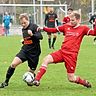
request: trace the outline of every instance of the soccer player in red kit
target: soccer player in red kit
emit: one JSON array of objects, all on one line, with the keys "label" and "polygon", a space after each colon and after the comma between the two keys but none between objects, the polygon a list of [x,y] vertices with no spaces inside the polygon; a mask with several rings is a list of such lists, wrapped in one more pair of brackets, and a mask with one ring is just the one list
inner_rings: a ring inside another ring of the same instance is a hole
[{"label": "soccer player in red kit", "polygon": [[61,25],[63,26],[59,26],[56,28],[50,28],[44,27],[43,30],[48,32],[51,33],[49,32],[54,32],[54,33],[59,31],[64,33],[65,35],[64,42],[63,40],[61,48],[57,51],[54,52],[50,54],[45,57],[43,62],[33,82],[33,83],[35,86],[39,86],[40,82],[40,81],[42,77],[45,73],[49,64],[52,63],[56,63],[65,62],[65,65],[67,72],[68,79],[70,82],[80,84],[88,88],[91,88],[91,84],[86,80],[81,78],[80,76],[76,76],[75,73],[77,58],[81,43],[82,40],[85,35],[94,35],[92,36],[96,35],[96,28],[93,30],[88,27],[85,25],[81,25],[79,24],[80,20],[80,14],[76,12],[73,12],[70,16],[70,25],[69,23],[67,24]]},{"label": "soccer player in red kit", "polygon": [[69,14],[63,18],[63,24],[69,23],[70,21],[70,17],[69,16],[73,11],[73,9],[72,8],[68,8],[67,12],[68,11],[67,13]]}]

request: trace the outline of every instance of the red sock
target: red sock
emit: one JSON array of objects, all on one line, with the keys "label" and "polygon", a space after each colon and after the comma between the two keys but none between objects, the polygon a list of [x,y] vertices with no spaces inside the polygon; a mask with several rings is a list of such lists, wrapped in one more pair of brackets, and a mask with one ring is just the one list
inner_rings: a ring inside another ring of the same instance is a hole
[{"label": "red sock", "polygon": [[86,84],[86,80],[82,79],[79,77],[77,77],[75,83],[79,84],[84,85]]},{"label": "red sock", "polygon": [[36,80],[40,81],[41,77],[43,76],[46,71],[46,67],[42,66],[39,70],[35,78]]}]

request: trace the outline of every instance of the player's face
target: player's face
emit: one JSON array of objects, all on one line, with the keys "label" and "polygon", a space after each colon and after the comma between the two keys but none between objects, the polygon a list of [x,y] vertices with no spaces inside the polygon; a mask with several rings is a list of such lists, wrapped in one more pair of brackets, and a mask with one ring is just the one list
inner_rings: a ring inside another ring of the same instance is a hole
[{"label": "player's face", "polygon": [[54,11],[53,7],[50,7],[50,12],[52,13]]},{"label": "player's face", "polygon": [[24,18],[23,17],[20,21],[21,24],[24,29],[26,29],[28,27],[29,23],[29,21]]},{"label": "player's face", "polygon": [[68,15],[69,15],[74,11],[70,10],[68,11]]},{"label": "player's face", "polygon": [[70,22],[72,26],[75,26],[79,24],[79,20],[75,18],[75,16],[71,17],[70,18]]}]

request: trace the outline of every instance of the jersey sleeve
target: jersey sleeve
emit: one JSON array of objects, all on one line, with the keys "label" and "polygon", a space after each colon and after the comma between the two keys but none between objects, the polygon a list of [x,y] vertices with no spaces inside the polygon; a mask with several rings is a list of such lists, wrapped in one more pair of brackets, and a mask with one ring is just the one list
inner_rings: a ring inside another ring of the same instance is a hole
[{"label": "jersey sleeve", "polygon": [[60,32],[64,32],[64,26],[63,25],[61,26],[57,26],[56,28],[52,28],[44,27],[43,30],[49,33],[53,33]]},{"label": "jersey sleeve", "polygon": [[53,28],[43,27],[43,30],[49,33],[55,33],[59,31],[55,28]]},{"label": "jersey sleeve", "polygon": [[33,27],[34,33],[32,37],[32,38],[39,39],[37,40],[41,39],[42,41],[43,37],[40,30],[38,30],[39,27],[35,24],[33,24]]},{"label": "jersey sleeve", "polygon": [[33,29],[36,31],[38,27],[36,24],[33,24]]},{"label": "jersey sleeve", "polygon": [[90,29],[88,26],[84,26],[85,30],[84,31],[85,35],[94,35],[92,36],[96,35],[96,28],[95,26],[94,30]]},{"label": "jersey sleeve", "polygon": [[55,28],[59,31],[57,32],[63,32],[64,34],[64,31],[65,25],[62,25]]}]

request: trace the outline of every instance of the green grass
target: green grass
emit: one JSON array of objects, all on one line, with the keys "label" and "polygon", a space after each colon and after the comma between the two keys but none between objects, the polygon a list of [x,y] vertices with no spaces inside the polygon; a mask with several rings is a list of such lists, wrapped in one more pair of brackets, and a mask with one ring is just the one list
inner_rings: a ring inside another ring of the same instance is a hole
[{"label": "green grass", "polygon": [[[27,62],[24,63],[20,65],[16,68],[15,73],[12,77],[10,81],[9,86],[3,89],[0,89],[0,96],[96,96],[96,45],[93,45],[93,41],[92,41],[94,37],[90,37],[84,37],[78,57],[77,67],[76,72],[76,74],[90,81],[92,84],[93,85],[91,89],[88,89],[82,86],[68,82],[66,72],[66,70],[64,66],[64,63],[60,63],[56,65],[50,64],[46,73],[42,79],[41,81],[41,85],[38,87],[32,86],[34,87],[29,87],[23,82],[22,78],[23,74],[27,71]],[[20,36],[11,36],[7,37],[0,37],[0,83],[4,80],[7,69],[10,64],[18,51],[21,49],[19,48],[23,45],[20,42],[20,41],[22,37]],[[39,63],[37,70],[38,70],[41,64],[43,59],[47,54],[59,49],[61,44],[63,40],[63,38],[62,34],[58,36],[56,44],[55,50],[52,50],[48,49],[47,39],[47,35],[45,34],[44,33],[44,38],[41,42],[42,54],[41,52]]]}]

